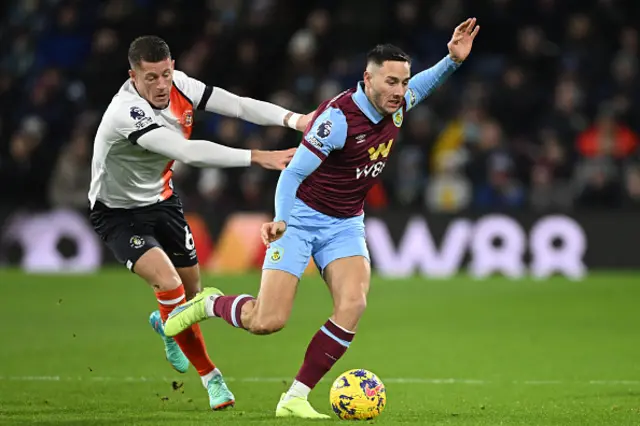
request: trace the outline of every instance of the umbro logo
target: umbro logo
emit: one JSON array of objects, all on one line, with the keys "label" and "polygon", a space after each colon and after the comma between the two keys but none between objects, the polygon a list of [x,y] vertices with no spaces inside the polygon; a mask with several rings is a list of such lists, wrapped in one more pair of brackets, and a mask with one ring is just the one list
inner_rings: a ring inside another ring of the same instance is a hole
[{"label": "umbro logo", "polygon": [[357,136],[356,137],[356,144],[358,144],[362,143],[366,141],[366,134],[362,134]]}]

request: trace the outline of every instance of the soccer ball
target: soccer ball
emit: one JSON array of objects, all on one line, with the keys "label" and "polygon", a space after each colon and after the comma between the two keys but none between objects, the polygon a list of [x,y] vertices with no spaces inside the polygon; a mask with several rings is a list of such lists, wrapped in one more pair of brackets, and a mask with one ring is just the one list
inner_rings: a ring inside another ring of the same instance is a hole
[{"label": "soccer ball", "polygon": [[346,372],[339,376],[332,385],[330,392],[330,401],[333,410],[340,419],[347,420],[367,420],[372,419],[380,415],[385,407],[387,398],[385,386],[379,378],[371,372],[363,369],[354,369]]}]

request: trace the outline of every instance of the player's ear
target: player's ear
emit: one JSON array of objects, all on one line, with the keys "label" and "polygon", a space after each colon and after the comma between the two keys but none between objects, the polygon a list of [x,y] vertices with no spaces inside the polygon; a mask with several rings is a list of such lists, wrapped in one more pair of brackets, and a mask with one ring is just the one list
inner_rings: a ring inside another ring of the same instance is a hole
[{"label": "player's ear", "polygon": [[172,59],[171,62],[171,70],[173,71],[175,68],[175,59]]},{"label": "player's ear", "polygon": [[129,69],[128,72],[129,77],[133,80],[134,80],[136,75],[134,70],[133,69]]},{"label": "player's ear", "polygon": [[370,71],[366,70],[365,69],[363,77],[365,84],[365,86],[370,86],[373,75]]}]

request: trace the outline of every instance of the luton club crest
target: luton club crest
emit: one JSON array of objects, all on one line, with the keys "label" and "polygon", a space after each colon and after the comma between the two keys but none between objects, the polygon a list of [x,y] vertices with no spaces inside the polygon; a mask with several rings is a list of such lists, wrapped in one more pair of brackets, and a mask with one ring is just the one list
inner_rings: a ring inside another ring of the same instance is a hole
[{"label": "luton club crest", "polygon": [[185,127],[189,127],[193,125],[193,111],[191,110],[186,110],[183,114],[182,121],[182,123]]}]

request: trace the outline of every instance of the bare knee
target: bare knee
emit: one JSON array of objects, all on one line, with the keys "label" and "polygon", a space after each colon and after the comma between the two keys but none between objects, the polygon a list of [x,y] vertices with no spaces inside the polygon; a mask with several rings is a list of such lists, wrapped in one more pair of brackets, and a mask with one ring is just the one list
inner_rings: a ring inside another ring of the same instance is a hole
[{"label": "bare knee", "polygon": [[133,271],[142,278],[149,283],[155,292],[172,290],[179,287],[182,283],[181,279],[177,272],[164,252],[158,248],[154,247],[142,255],[133,267]]},{"label": "bare knee", "polygon": [[286,323],[286,319],[281,317],[273,316],[274,317],[262,318],[256,318],[251,321],[250,322],[248,329],[251,333],[259,335],[266,335],[275,333],[281,330],[285,327]]},{"label": "bare knee", "polygon": [[178,274],[174,272],[169,269],[162,271],[158,270],[151,273],[147,273],[144,278],[154,290],[154,291],[159,292],[174,290],[182,285],[182,282]]},{"label": "bare knee", "polygon": [[363,293],[343,298],[334,306],[334,318],[344,327],[351,330],[355,329],[358,322],[366,309],[367,303],[366,295]]},{"label": "bare knee", "polygon": [[364,312],[367,307],[367,297],[364,293],[344,298],[335,308],[337,312],[350,315],[356,316],[359,318]]},{"label": "bare knee", "polygon": [[155,291],[168,291],[173,290],[177,288],[182,284],[180,278],[176,275],[168,275],[166,276],[157,276],[152,280],[151,284]]}]

